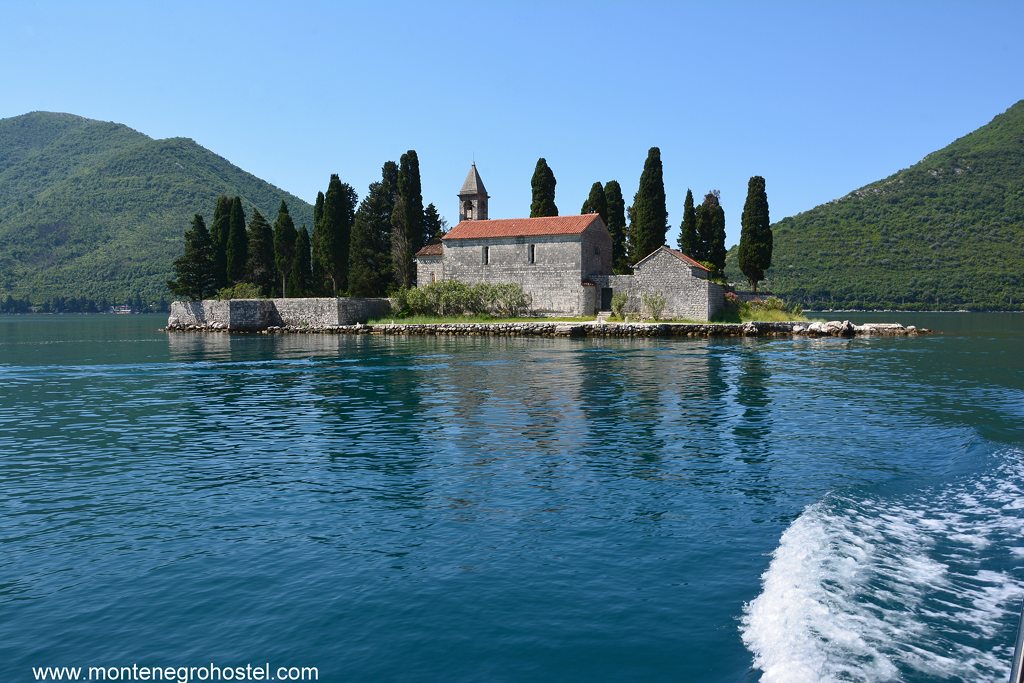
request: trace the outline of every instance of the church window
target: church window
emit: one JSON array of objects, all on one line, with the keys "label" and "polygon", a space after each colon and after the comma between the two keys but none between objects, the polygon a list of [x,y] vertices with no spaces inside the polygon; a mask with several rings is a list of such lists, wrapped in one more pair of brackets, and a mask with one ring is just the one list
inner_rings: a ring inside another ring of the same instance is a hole
[{"label": "church window", "polygon": [[485,245],[482,249],[482,265],[489,265],[490,261],[489,260],[489,247]]},{"label": "church window", "polygon": [[528,247],[528,263],[532,264],[536,263],[536,258],[535,245],[531,244]]}]

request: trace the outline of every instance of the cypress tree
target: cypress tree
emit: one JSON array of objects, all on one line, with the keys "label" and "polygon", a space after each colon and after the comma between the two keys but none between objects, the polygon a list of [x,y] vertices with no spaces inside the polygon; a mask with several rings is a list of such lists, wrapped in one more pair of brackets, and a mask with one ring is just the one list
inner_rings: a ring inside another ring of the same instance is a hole
[{"label": "cypress tree", "polygon": [[424,233],[427,238],[425,244],[433,241],[440,240],[446,232],[447,222],[439,213],[435,205],[431,202],[424,210]]},{"label": "cypress tree", "polygon": [[[398,199],[392,218],[392,264],[397,284],[403,287],[413,285],[415,278],[413,256],[418,249],[425,244],[423,222],[424,213],[417,152],[409,149],[400,159],[397,181]],[[401,213],[396,212],[400,205]]]},{"label": "cypress tree", "polygon": [[298,234],[288,211],[286,203],[282,200],[274,226],[274,257],[276,269],[280,282],[279,290],[283,296],[287,296],[287,277],[291,270]]},{"label": "cypress tree", "polygon": [[627,249],[630,260],[634,263],[643,258],[665,243],[665,238],[668,230],[666,200],[663,178],[663,171],[659,148],[653,146],[649,151],[630,213],[631,224],[629,228]]},{"label": "cypress tree", "polygon": [[608,207],[604,186],[599,182],[595,182],[592,186],[588,198],[581,208],[581,214],[598,213],[607,227],[609,222]]},{"label": "cypress tree", "polygon": [[191,223],[191,228],[184,234],[184,253],[174,263],[176,279],[168,281],[167,285],[171,292],[191,300],[202,300],[216,293],[216,283],[214,269],[214,246],[201,215],[195,214]]},{"label": "cypress tree", "polygon": [[270,225],[258,210],[254,211],[248,230],[248,243],[247,280],[258,287],[262,295],[268,296],[273,294],[277,277],[274,249],[274,236]]},{"label": "cypress tree", "polygon": [[702,204],[696,211],[697,219],[697,234],[703,258],[693,257],[710,264],[711,269],[715,275],[720,276],[724,273],[726,252],[725,243],[725,220],[724,211],[720,203],[720,195],[718,190],[713,190],[706,195]]},{"label": "cypress tree", "polygon": [[558,216],[558,211],[555,201],[556,178],[544,158],[540,158],[537,162],[531,181],[532,193],[532,199],[530,217]]},{"label": "cypress tree", "polygon": [[752,176],[748,183],[748,192],[741,218],[741,233],[738,251],[739,266],[756,294],[758,282],[764,279],[765,274],[771,264],[773,245],[773,235],[770,227],[769,210],[764,178],[760,176]]},{"label": "cypress tree", "polygon": [[313,250],[313,259],[328,286],[323,289],[330,291],[332,296],[336,296],[347,289],[347,280],[351,229],[354,218],[356,196],[354,190],[348,185],[341,182],[338,174],[332,174],[325,198],[319,225],[315,227]]},{"label": "cypress tree", "polygon": [[683,219],[681,224],[680,235],[678,242],[679,250],[693,258],[697,258],[693,255],[698,251],[698,244],[696,222],[696,214],[692,192],[688,187],[684,203]]},{"label": "cypress tree", "polygon": [[292,261],[286,296],[295,298],[309,296],[312,292],[311,251],[310,236],[304,224],[297,234],[294,257]]},{"label": "cypress tree", "polygon": [[315,203],[313,216],[314,224],[314,231],[316,225],[319,224],[323,215],[325,197],[323,192],[318,192]]},{"label": "cypress tree", "polygon": [[381,181],[372,183],[366,196],[360,204],[355,217],[352,234],[350,258],[349,291],[356,296],[380,296],[386,293],[392,281],[391,256],[391,222],[397,196],[397,186],[398,166],[389,160],[383,167]]},{"label": "cypress tree", "polygon": [[243,281],[246,276],[246,269],[248,258],[248,250],[245,213],[239,196],[235,196],[232,201],[229,222],[229,233],[226,254],[226,272],[228,284],[233,284]]},{"label": "cypress tree", "polygon": [[701,262],[707,262],[709,252],[707,234],[710,228],[708,221],[705,217],[704,203],[695,207],[695,239],[693,251],[687,255]]},{"label": "cypress tree", "polygon": [[609,180],[604,187],[607,215],[607,223],[612,239],[613,271],[616,274],[627,274],[631,271],[626,253],[626,229],[625,206],[620,184],[615,180]]},{"label": "cypress tree", "polygon": [[232,200],[225,195],[220,195],[217,200],[210,231],[210,235],[214,250],[214,271],[218,290],[228,285],[226,255],[230,229],[230,216],[232,204]]},{"label": "cypress tree", "polygon": [[307,294],[316,296],[326,293],[327,289],[325,285],[326,275],[323,267],[316,255],[321,248],[320,244],[324,241],[323,230],[323,220],[325,197],[323,192],[319,192],[314,205],[313,220],[313,229],[311,245],[311,284]]},{"label": "cypress tree", "polygon": [[412,265],[409,261],[409,256],[412,252],[408,236],[409,232],[407,227],[408,215],[405,198],[399,194],[396,199],[391,218],[391,253],[392,267],[395,284],[401,288],[410,287],[413,283]]}]

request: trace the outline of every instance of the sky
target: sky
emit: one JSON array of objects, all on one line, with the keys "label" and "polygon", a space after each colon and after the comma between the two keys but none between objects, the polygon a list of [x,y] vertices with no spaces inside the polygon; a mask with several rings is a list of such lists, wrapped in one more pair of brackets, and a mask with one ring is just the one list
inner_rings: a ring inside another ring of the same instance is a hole
[{"label": "sky", "polygon": [[630,204],[650,146],[661,148],[669,214],[669,244],[675,244],[687,187],[698,201],[712,188],[721,191],[730,245],[738,241],[748,177],[765,176],[772,221],[809,209],[904,168],[977,128],[1024,97],[1024,2],[945,1],[671,2],[313,2],[13,2],[0,0],[0,64],[0,119],[38,110],[66,112],[125,124],[154,138],[188,137],[257,176],[312,202],[334,172],[363,196],[383,164],[414,148],[419,156],[425,204],[433,202],[452,225],[457,220],[457,193],[474,158],[489,193],[491,218],[527,216],[536,159],[544,156],[557,178],[556,202],[562,214],[578,213],[593,182],[616,179]]}]

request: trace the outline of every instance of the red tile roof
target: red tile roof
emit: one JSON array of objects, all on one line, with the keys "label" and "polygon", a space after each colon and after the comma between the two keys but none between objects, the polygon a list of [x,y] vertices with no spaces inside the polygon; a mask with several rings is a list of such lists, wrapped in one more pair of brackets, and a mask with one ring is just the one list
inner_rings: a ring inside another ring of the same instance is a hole
[{"label": "red tile roof", "polygon": [[548,217],[487,220],[470,220],[462,221],[445,235],[443,239],[447,240],[558,235],[571,235],[580,234],[600,217],[597,213],[583,215]]},{"label": "red tile roof", "polygon": [[426,245],[416,252],[415,256],[418,257],[443,256],[443,246],[441,242],[431,242]]}]

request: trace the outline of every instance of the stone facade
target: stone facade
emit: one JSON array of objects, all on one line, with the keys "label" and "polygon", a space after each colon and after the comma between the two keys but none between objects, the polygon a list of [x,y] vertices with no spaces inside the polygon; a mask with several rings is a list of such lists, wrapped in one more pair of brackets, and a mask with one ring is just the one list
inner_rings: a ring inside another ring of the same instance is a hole
[{"label": "stone facade", "polygon": [[416,265],[416,281],[419,286],[425,286],[444,279],[443,245],[439,242],[433,242],[420,249],[415,255]]},{"label": "stone facade", "polygon": [[[451,240],[444,243],[442,277],[469,283],[518,283],[531,298],[533,311],[550,314],[586,315],[594,312],[593,304],[587,301],[594,296],[585,291],[589,287],[582,282],[611,270],[611,237],[599,218],[580,234],[519,236]],[[425,265],[424,272],[430,272],[431,265]]]},{"label": "stone facade", "polygon": [[369,319],[386,315],[391,311],[389,299],[355,298],[283,298],[285,299],[235,300],[226,301],[210,300],[172,303],[168,323],[170,328],[191,326],[212,327],[233,331],[257,331],[273,327],[305,327],[317,329],[365,322]]},{"label": "stone facade", "polygon": [[625,291],[630,300],[626,310],[642,312],[644,297],[659,294],[665,298],[665,307],[661,317],[674,319],[711,320],[724,308],[724,288],[708,280],[708,271],[679,252],[663,246],[635,265],[633,276],[615,276],[618,291]]}]

